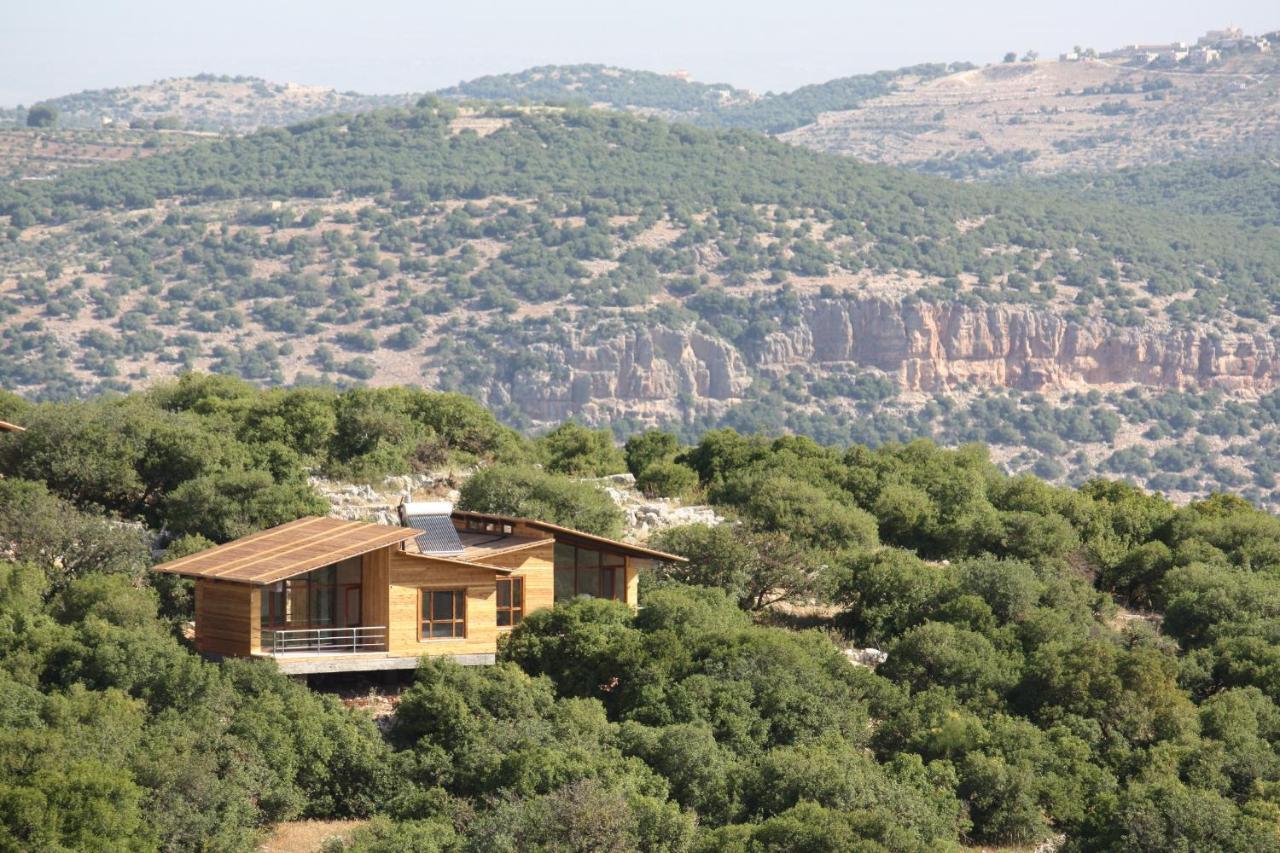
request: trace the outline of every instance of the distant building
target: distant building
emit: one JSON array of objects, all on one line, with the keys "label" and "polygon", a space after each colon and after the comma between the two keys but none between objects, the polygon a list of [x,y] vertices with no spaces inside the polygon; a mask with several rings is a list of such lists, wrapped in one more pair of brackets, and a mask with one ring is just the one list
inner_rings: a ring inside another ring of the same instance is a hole
[{"label": "distant building", "polygon": [[1189,56],[1190,62],[1195,65],[1204,66],[1214,64],[1220,61],[1221,57],[1221,52],[1214,48],[1202,47],[1198,47],[1191,51]]},{"label": "distant building", "polygon": [[1175,49],[1175,45],[1143,45],[1134,44],[1100,54],[1100,58],[1115,60],[1131,64],[1147,65],[1160,58],[1162,51],[1171,51]]},{"label": "distant building", "polygon": [[691,79],[691,73],[688,71],[683,69],[680,69],[669,72],[668,76],[681,80],[687,80]]},{"label": "distant building", "polygon": [[1228,27],[1220,30],[1212,30],[1208,31],[1197,40],[1197,46],[1218,46],[1223,42],[1242,39],[1244,36],[1243,30],[1238,27]]}]

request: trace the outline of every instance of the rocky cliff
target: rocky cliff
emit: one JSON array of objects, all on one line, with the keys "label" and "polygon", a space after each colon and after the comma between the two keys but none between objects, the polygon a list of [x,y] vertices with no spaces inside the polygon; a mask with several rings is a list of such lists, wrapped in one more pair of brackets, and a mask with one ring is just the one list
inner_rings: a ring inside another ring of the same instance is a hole
[{"label": "rocky cliff", "polygon": [[1270,390],[1280,378],[1280,349],[1268,334],[1223,335],[1206,327],[1169,330],[1117,327],[1101,319],[1075,321],[1042,309],[1018,306],[971,307],[957,304],[906,303],[885,297],[849,300],[815,299],[802,306],[801,320],[790,329],[771,334],[752,368],[780,375],[804,363],[818,367],[842,364],[879,368],[897,379],[903,390],[936,391],[952,389],[964,383],[982,387],[1015,387],[1028,391],[1108,384],[1138,383],[1159,387],[1217,387],[1227,390]]},{"label": "rocky cliff", "polygon": [[1264,392],[1280,382],[1280,346],[1267,334],[1223,334],[1207,327],[1178,329],[1120,328],[1100,319],[1078,321],[1034,307],[933,304],[882,297],[805,299],[796,313],[749,355],[725,340],[694,329],[649,328],[625,331],[600,343],[584,344],[576,334],[565,344],[548,344],[537,347],[550,369],[521,371],[493,393],[500,401],[513,403],[534,419],[551,421],[579,414],[593,421],[628,414],[644,416],[718,412],[741,400],[756,375],[779,377],[800,369],[816,375],[875,367],[896,379],[903,391],[937,392],[967,387],[1048,390],[1131,383],[1170,388],[1218,388],[1233,392]]},{"label": "rocky cliff", "polygon": [[552,366],[549,370],[519,371],[500,392],[532,418],[551,421],[579,414],[589,417],[612,415],[622,412],[663,413],[672,411],[679,400],[702,411],[722,408],[740,400],[752,381],[752,372],[739,351],[731,343],[690,328],[679,330],[658,327],[626,331],[597,344],[580,344],[581,336],[575,333],[566,345],[544,345],[538,351]]}]

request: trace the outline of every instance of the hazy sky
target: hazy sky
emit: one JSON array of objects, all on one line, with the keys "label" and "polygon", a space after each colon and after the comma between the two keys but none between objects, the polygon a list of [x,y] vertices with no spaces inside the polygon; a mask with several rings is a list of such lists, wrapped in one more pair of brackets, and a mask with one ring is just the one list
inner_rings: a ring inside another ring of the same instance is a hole
[{"label": "hazy sky", "polygon": [[1106,48],[1136,41],[1192,40],[1205,29],[1235,24],[1252,33],[1280,29],[1280,3],[1275,0],[1060,0],[1050,3],[1033,0],[888,0],[845,2],[810,0],[654,0],[623,2],[608,0],[466,0],[444,4],[430,0],[386,0],[282,2],[275,0],[0,0],[0,105],[13,105],[85,89],[126,85],[208,71],[382,93],[429,90],[472,77],[550,63],[597,62],[661,71],[687,69],[697,80],[731,83],[758,91],[787,89],[840,76],[928,61],[997,61],[1004,51],[1034,48],[1047,57],[1077,44]]}]

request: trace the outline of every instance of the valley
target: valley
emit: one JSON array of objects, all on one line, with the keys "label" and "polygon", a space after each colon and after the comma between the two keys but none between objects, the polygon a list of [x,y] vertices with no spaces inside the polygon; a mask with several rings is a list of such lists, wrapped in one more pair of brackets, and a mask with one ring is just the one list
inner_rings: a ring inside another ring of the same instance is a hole
[{"label": "valley", "polygon": [[[1280,851],[1280,31],[1209,30],[1192,42],[1069,48],[1057,59],[1002,48],[1076,30],[1132,39],[1121,10],[937,6],[726,8],[709,10],[460,7],[200,9],[20,10],[6,92],[35,92],[73,69],[87,85],[219,64],[385,83],[463,67],[493,72],[430,92],[379,95],[205,72],[0,109],[0,850],[293,851],[300,853],[1103,853],[1107,851]],[[799,80],[792,71],[916,62],[773,92],[584,60],[584,52]],[[1205,13],[1149,5],[1163,35]],[[1000,60],[917,62],[959,46],[990,51]],[[59,45],[56,68],[31,49],[55,38]]]}]

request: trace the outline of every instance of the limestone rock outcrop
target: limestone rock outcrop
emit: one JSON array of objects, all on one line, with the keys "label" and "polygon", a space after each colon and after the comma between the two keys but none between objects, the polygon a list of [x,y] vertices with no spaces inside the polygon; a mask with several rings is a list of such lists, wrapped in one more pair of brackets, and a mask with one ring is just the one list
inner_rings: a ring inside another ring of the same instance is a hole
[{"label": "limestone rock outcrop", "polygon": [[690,328],[679,330],[656,327],[622,332],[616,337],[590,344],[579,343],[576,333],[565,346],[543,346],[538,351],[553,365],[547,370],[518,371],[506,388],[511,400],[532,418],[551,421],[586,412],[605,411],[619,405],[628,410],[643,409],[666,410],[681,402],[704,409],[730,405],[740,399],[751,383],[752,375],[740,352],[731,343]]},{"label": "limestone rock outcrop", "polygon": [[794,328],[770,334],[754,369],[781,374],[803,363],[817,367],[839,363],[878,368],[895,377],[904,391],[940,391],[966,383],[982,387],[1011,387],[1034,390],[1136,382],[1161,388],[1216,387],[1226,390],[1271,390],[1280,378],[1280,349],[1267,333],[1223,335],[1207,327],[1166,330],[1118,327],[1100,319],[1076,321],[1043,309],[1005,305],[979,307],[913,302],[882,298],[850,300],[814,299],[803,306],[803,321]]},{"label": "limestone rock outcrop", "polygon": [[973,306],[956,303],[935,304],[876,295],[851,298],[806,298],[795,316],[747,354],[728,341],[691,327],[630,329],[583,344],[581,332],[570,333],[567,343],[538,345],[535,350],[548,367],[518,371],[503,386],[489,389],[496,401],[513,403],[534,420],[552,421],[578,415],[599,422],[625,415],[670,417],[674,415],[717,413],[742,400],[756,375],[780,377],[801,368],[814,375],[875,367],[896,380],[902,391],[939,392],[963,387],[1050,390],[1133,383],[1166,388],[1218,388],[1229,392],[1264,393],[1280,385],[1280,348],[1268,333],[1225,334],[1207,326],[1171,329],[1118,327],[1102,319],[1075,320],[1047,309],[1016,305]]}]

